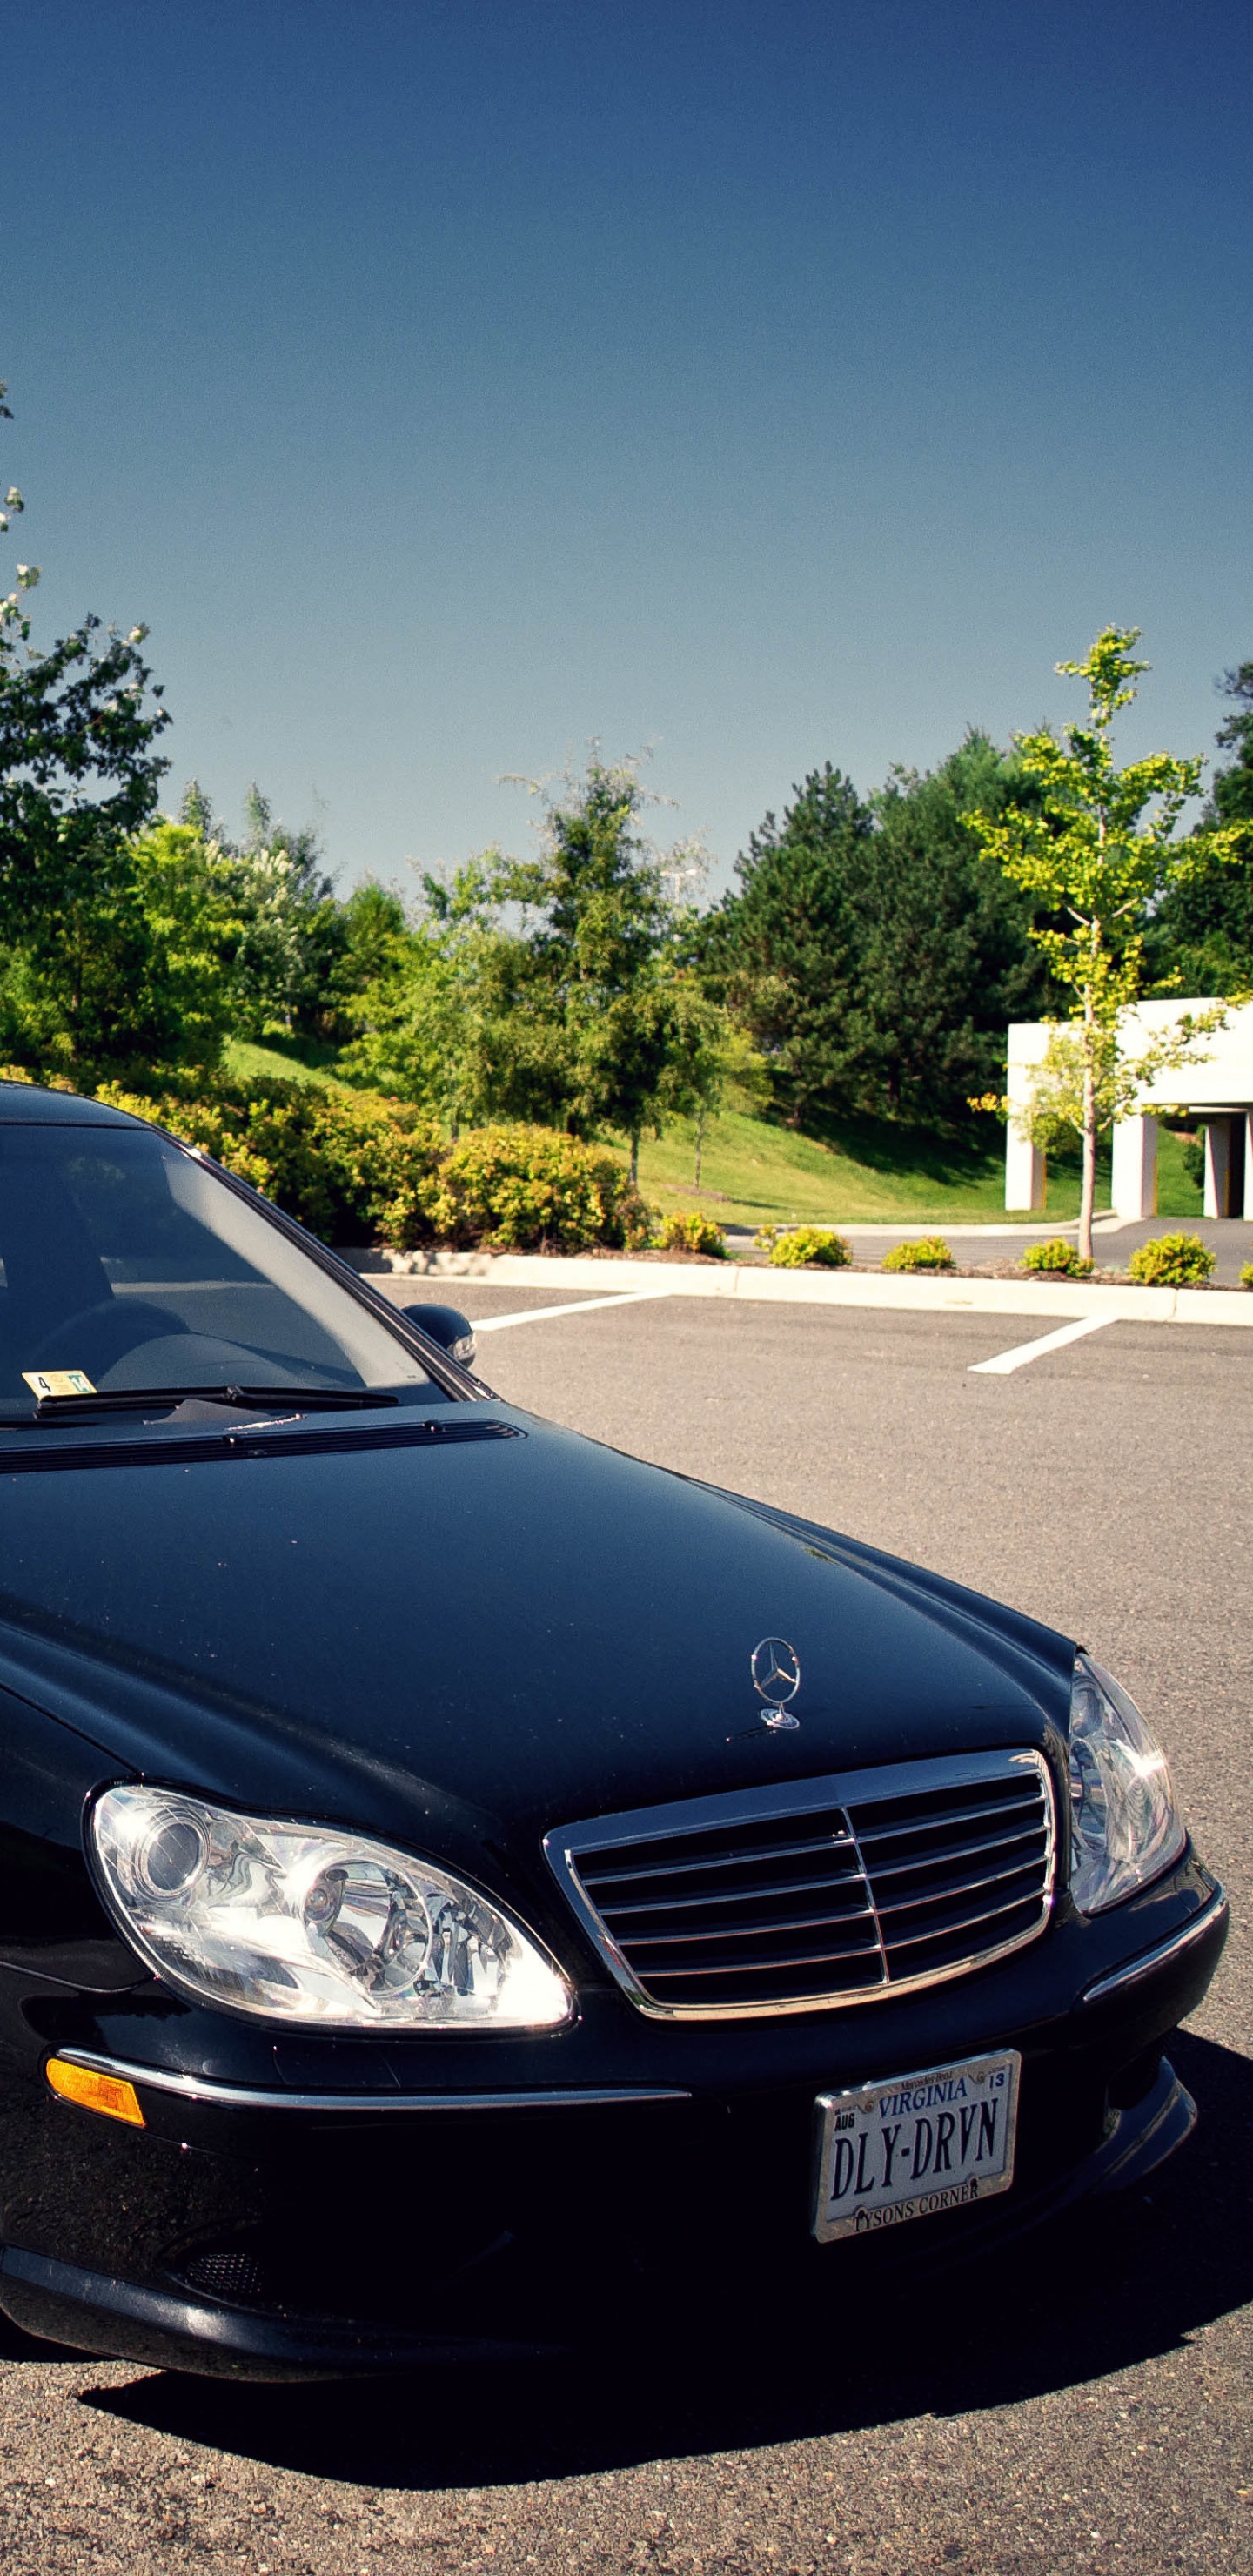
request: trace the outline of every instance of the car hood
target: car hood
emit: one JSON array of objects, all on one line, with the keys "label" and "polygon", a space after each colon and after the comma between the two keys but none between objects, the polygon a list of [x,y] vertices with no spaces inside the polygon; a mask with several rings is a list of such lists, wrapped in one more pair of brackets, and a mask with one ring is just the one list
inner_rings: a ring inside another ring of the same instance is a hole
[{"label": "car hood", "polygon": [[[0,1679],[101,1746],[105,1769],[138,1771],[244,1805],[340,1820],[448,1852],[534,1851],[548,1826],[626,1807],[988,1745],[1055,1743],[1065,1719],[1073,1645],[1034,1623],[870,1550],[497,1405],[455,1409],[440,1440],[380,1447],[363,1424],[320,1430],[311,1449],[276,1431],[252,1457],[201,1437],[161,1443],[161,1455],[35,1474],[0,1474]],[[766,1727],[749,1665],[765,1636],[788,1640],[802,1667],[794,1731]]]}]

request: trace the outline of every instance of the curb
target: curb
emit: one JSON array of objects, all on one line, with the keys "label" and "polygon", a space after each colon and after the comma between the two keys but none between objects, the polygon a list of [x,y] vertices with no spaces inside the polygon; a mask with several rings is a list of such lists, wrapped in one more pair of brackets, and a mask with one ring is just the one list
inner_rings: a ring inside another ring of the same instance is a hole
[{"label": "curb", "polygon": [[615,1258],[474,1252],[397,1253],[389,1257],[377,1248],[340,1255],[379,1288],[401,1279],[474,1280],[501,1287],[562,1288],[589,1293],[736,1298],[752,1301],[925,1312],[964,1312],[1028,1316],[1047,1321],[1076,1317],[1253,1327],[1253,1294],[1239,1290],[1140,1288],[1073,1282],[1002,1281],[920,1276],[779,1271],[729,1264],[726,1268]]}]

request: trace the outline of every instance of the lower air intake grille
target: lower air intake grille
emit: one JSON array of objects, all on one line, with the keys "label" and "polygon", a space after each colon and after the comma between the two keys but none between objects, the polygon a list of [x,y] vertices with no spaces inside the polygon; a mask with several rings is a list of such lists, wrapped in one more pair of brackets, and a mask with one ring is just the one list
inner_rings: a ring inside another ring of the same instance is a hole
[{"label": "lower air intake grille", "polygon": [[596,1820],[552,1833],[544,1844],[550,1863],[615,1976],[643,2012],[666,2017],[729,2017],[851,2003],[960,1975],[1033,1939],[1049,1918],[1054,1876],[1054,1819],[1050,1775],[1041,1756],[1024,1751],[903,1765]]},{"label": "lower air intake grille", "polygon": [[245,2248],[230,2247],[203,2251],[185,2262],[178,2277],[190,2288],[220,2300],[239,2303],[256,2302],[262,2298],[266,2285],[264,2269],[257,2256]]}]

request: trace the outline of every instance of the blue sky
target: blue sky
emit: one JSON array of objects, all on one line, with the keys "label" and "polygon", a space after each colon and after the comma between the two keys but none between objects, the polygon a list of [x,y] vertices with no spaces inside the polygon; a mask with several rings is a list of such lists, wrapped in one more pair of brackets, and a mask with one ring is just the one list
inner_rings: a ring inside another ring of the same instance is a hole
[{"label": "blue sky", "polygon": [[453,860],[494,838],[525,845],[527,802],[498,773],[553,771],[595,734],[613,755],[651,743],[650,783],[679,801],[662,834],[705,828],[720,880],[763,812],[827,757],[869,788],[895,760],[926,767],[979,721],[998,734],[1078,707],[1051,669],[1109,620],[1140,623],[1154,668],[1122,737],[1126,748],[1211,749],[1221,669],[1253,654],[1249,135],[1253,15],[1200,0],[994,0],[132,0],[53,0],[4,17],[5,283],[0,362],[15,413],[0,466],[27,494],[21,549],[44,566],[38,625],[49,636],[87,609],[151,626],[150,653],[173,709],[171,800],[193,770],[230,817],[255,776],[292,823],[318,818],[343,879]]}]

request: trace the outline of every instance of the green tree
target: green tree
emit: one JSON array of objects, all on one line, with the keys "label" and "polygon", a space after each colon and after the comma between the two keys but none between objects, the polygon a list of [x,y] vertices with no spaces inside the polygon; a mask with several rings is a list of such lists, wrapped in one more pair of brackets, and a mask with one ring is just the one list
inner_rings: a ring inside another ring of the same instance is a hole
[{"label": "green tree", "polygon": [[968,1095],[1001,1076],[1008,1020],[1034,1015],[1048,1000],[1048,971],[1030,940],[1031,906],[1009,882],[981,866],[971,844],[965,817],[974,810],[1004,811],[1025,789],[1016,765],[985,734],[974,731],[934,773],[896,771],[873,801],[876,823],[859,904],[859,984],[850,1023],[861,1053],[863,1107],[881,1098],[890,1113],[941,1126],[964,1124]]},{"label": "green tree", "polygon": [[849,779],[829,764],[806,777],[781,819],[769,812],[736,865],[737,884],[702,925],[699,946],[707,988],[739,1014],[769,1064],[782,1101],[798,1125],[818,1106],[847,1106],[855,1086],[856,1040],[850,1042],[850,1003],[856,991],[860,936],[856,893],[864,880],[874,817]]},{"label": "green tree", "polygon": [[191,828],[161,820],[112,850],[95,878],[89,905],[64,904],[55,941],[27,938],[0,960],[0,1051],[7,1059],[62,1070],[137,1077],[155,1068],[215,1064],[231,1019],[230,959],[239,930],[226,871]]},{"label": "green tree", "polygon": [[1141,630],[1102,630],[1084,661],[1057,664],[1058,673],[1085,681],[1090,695],[1087,723],[1014,736],[1021,768],[1038,793],[1037,808],[973,813],[969,826],[981,851],[1057,923],[1031,930],[1056,982],[1070,995],[1070,1028],[1056,1048],[1054,1073],[1037,1094],[1040,1115],[1052,1114],[1077,1128],[1083,1145],[1079,1257],[1091,1259],[1097,1140],[1100,1127],[1116,1109],[1120,1086],[1186,1061],[1203,1026],[1198,1018],[1133,1065],[1120,1065],[1119,1016],[1143,991],[1146,915],[1207,856],[1225,863],[1237,855],[1245,830],[1237,823],[1174,839],[1183,808],[1199,793],[1204,761],[1157,752],[1120,770],[1114,763],[1111,736],[1115,716],[1135,698],[1134,680],[1150,666],[1132,658]]},{"label": "green tree", "polygon": [[358,884],[343,902],[344,946],[341,982],[345,998],[359,994],[386,971],[409,932],[403,900],[396,888],[369,877]]},{"label": "green tree", "polygon": [[526,957],[523,984],[547,1043],[561,1125],[577,1135],[608,1126],[630,1139],[634,1177],[641,1131],[660,1116],[660,1095],[675,1039],[676,998],[668,954],[675,924],[662,861],[638,827],[647,798],[634,763],[605,764],[594,748],[581,781],[568,776],[555,797],[527,781],[544,806],[538,855],[499,862],[490,890],[496,903],[520,909]]},{"label": "green tree", "polygon": [[1222,692],[1235,701],[1235,710],[1220,726],[1216,737],[1219,747],[1235,751],[1234,761],[1216,771],[1212,784],[1212,808],[1214,819],[1221,824],[1253,824],[1253,662],[1247,661],[1224,674]]},{"label": "green tree", "polygon": [[[141,652],[146,630],[136,626],[124,637],[92,615],[41,653],[32,644],[29,599],[39,568],[18,563],[12,589],[0,602],[0,959],[10,1021],[22,994],[45,1005],[69,1061],[92,1039],[93,1009],[86,996],[98,944],[125,958],[142,914],[131,855],[133,840],[154,813],[165,763],[154,747],[170,719]],[[116,990],[122,1017],[112,1035],[115,1049],[127,1041],[126,1002],[129,969],[120,966]],[[0,516],[0,535],[25,505],[13,489]],[[0,419],[12,417],[0,385]]]},{"label": "green tree", "polygon": [[373,967],[345,1001],[356,1033],[339,1056],[338,1069],[346,1078],[436,1112],[457,1132],[466,1113],[466,1067],[472,1036],[456,962],[446,938],[426,921],[411,929],[397,900],[401,922],[390,921],[385,931],[377,909],[368,926],[358,914],[358,927],[371,932],[357,947],[358,964]]},{"label": "green tree", "polygon": [[426,871],[421,878],[422,908],[405,971],[406,993],[397,999],[416,1064],[429,1052],[432,1088],[427,1095],[454,1128],[497,1120],[563,1127],[572,1078],[566,1035],[544,963],[504,909],[503,880],[512,865],[493,847],[471,858],[446,877]]},{"label": "green tree", "polygon": [[377,1079],[385,1063],[403,1069],[413,1097],[420,1083],[439,1087],[445,1114],[456,1124],[497,1117],[555,1126],[584,1138],[609,1127],[628,1138],[635,1171],[640,1135],[674,1115],[674,1081],[704,1001],[679,952],[687,915],[672,881],[691,870],[691,843],[662,856],[639,828],[647,797],[632,761],[609,765],[594,748],[581,778],[566,776],[556,794],[524,781],[543,804],[538,853],[524,860],[488,850],[445,880],[427,874],[423,881],[425,912],[410,947],[362,998],[371,1026],[352,1051],[353,1069]]},{"label": "green tree", "polygon": [[341,1034],[338,1018],[350,930],[345,908],[335,900],[333,878],[326,872],[319,836],[311,825],[294,830],[276,819],[272,804],[255,783],[246,790],[244,838],[234,841],[216,817],[201,783],[193,778],[184,792],[179,820],[200,832],[207,846],[228,866],[238,931],[232,964],[232,1025],[238,1035],[259,1039],[269,1036],[317,1037]]},{"label": "green tree", "polygon": [[664,1109],[691,1118],[695,1127],[693,1189],[701,1190],[704,1147],[708,1128],[728,1105],[759,1112],[769,1100],[769,1070],[742,1024],[703,992],[694,974],[678,980],[674,1045],[663,1083],[662,1098]]},{"label": "green tree", "polygon": [[230,874],[197,832],[162,818],[132,839],[130,850],[136,896],[146,932],[146,959],[132,1009],[142,1016],[148,1032],[142,1051],[154,1064],[213,1066],[232,1025],[231,963],[240,930]]},{"label": "green tree", "polygon": [[1007,1020],[1042,1004],[1048,973],[1029,945],[1030,904],[980,866],[963,821],[974,807],[1004,808],[1019,785],[1015,765],[976,731],[933,774],[894,771],[885,789],[867,802],[831,764],[808,777],[779,822],[770,814],[737,867],[738,884],[707,924],[704,945],[706,979],[737,1008],[772,1071],[779,1102],[799,1124],[820,1110],[867,1111],[952,1126],[964,1123],[969,1093],[1001,1076]]},{"label": "green tree", "polygon": [[[166,764],[154,748],[169,719],[142,655],[143,628],[122,636],[91,616],[44,652],[33,646],[30,598],[39,568],[18,563],[12,590],[0,602],[0,1029],[7,1052],[28,1061],[107,1066],[212,1040],[214,966],[190,963],[196,944],[179,887],[189,882],[187,854],[154,856],[145,836]],[[13,489],[0,516],[0,535],[25,505]],[[168,916],[172,900],[180,916],[176,934]],[[172,958],[163,953],[167,933],[176,940]],[[12,416],[0,386],[0,418]]]},{"label": "green tree", "polygon": [[1221,687],[1235,705],[1217,732],[1217,743],[1235,757],[1214,773],[1204,826],[1245,826],[1245,839],[1235,862],[1214,853],[1202,854],[1193,872],[1167,888],[1146,930],[1146,956],[1161,989],[1237,998],[1253,988],[1253,661],[1225,673]]},{"label": "green tree", "polygon": [[374,923],[373,969],[348,1004],[356,1034],[340,1054],[339,1068],[347,1077],[434,1110],[456,1134],[462,1126],[502,1119],[561,1126],[571,1081],[563,1030],[553,1011],[551,992],[527,941],[505,922],[495,887],[504,862],[493,849],[467,861],[447,879],[424,875],[421,911],[411,922],[397,900],[400,917]]}]

